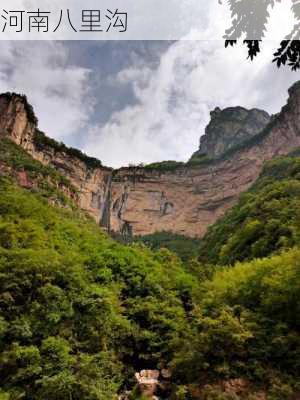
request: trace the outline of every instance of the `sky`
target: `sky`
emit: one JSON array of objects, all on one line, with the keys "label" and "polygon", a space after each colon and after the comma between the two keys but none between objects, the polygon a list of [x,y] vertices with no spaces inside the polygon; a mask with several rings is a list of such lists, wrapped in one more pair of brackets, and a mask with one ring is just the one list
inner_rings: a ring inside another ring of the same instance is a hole
[{"label": "sky", "polygon": [[[205,31],[181,41],[0,41],[0,92],[12,91],[26,94],[39,120],[39,128],[48,135],[71,146],[79,148],[87,154],[98,158],[106,165],[115,167],[166,160],[187,161],[197,149],[210,117],[210,111],[216,107],[243,106],[247,108],[261,108],[272,114],[279,112],[286,101],[288,88],[300,78],[299,72],[293,72],[286,68],[279,69],[271,62],[273,53],[279,43],[267,40],[263,42],[261,55],[252,62],[247,58],[246,49],[241,46],[225,49],[223,41],[208,40],[209,32]],[[275,19],[273,30],[279,28],[280,12]],[[206,40],[194,40],[200,37]]]}]

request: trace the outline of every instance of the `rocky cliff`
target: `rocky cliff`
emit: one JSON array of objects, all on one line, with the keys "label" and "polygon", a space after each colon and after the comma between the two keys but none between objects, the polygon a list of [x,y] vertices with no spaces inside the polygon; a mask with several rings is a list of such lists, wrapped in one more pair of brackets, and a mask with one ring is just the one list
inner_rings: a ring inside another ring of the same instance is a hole
[{"label": "rocky cliff", "polygon": [[105,229],[124,234],[142,235],[164,230],[191,236],[203,236],[209,226],[225,213],[237,200],[241,192],[245,191],[257,178],[265,161],[282,154],[287,154],[300,145],[300,82],[290,88],[288,104],[266,125],[269,116],[259,110],[257,119],[265,128],[256,135],[234,147],[216,159],[191,165],[182,165],[171,170],[140,168],[123,168],[114,171],[97,164],[94,160],[54,142],[40,134],[36,127],[37,122],[31,109],[24,97],[8,94],[0,96],[0,135],[8,136],[25,149],[35,158],[46,164],[52,165],[63,173],[79,191],[78,201],[81,208],[89,212]]},{"label": "rocky cliff", "polygon": [[270,121],[270,117],[267,112],[257,109],[248,110],[242,107],[232,107],[221,110],[218,106],[215,110],[210,113],[211,117],[211,120],[205,130],[205,135],[202,136],[200,140],[200,149],[191,157],[193,158],[205,155],[212,159],[220,156],[230,149],[244,142],[262,131]]},{"label": "rocky cliff", "polygon": [[67,177],[79,192],[78,201],[78,205],[92,216],[100,223],[102,216],[106,213],[108,195],[112,173],[112,169],[101,167],[94,167],[94,159],[87,157],[79,157],[73,149],[69,149],[65,146],[45,137],[37,128],[37,120],[30,105],[28,103],[26,97],[8,93],[0,96],[0,136],[10,137],[15,142],[22,147],[36,159],[44,164],[53,166]]}]

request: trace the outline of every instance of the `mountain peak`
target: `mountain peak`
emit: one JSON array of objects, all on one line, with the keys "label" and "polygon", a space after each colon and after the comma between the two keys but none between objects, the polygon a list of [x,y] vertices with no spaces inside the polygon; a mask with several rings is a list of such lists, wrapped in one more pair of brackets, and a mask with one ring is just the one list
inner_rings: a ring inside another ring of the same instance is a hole
[{"label": "mountain peak", "polygon": [[271,118],[265,111],[240,107],[216,108],[211,113],[211,120],[201,141],[200,150],[197,154],[208,154],[212,159],[195,159],[193,163],[179,164],[180,168],[165,169],[160,166],[151,168],[127,168],[113,171],[103,167],[99,161],[89,158],[77,150],[68,148],[61,143],[57,143],[39,131],[29,118],[27,101],[26,97],[13,94],[0,95],[0,135],[11,139],[43,164],[52,166],[68,179],[78,192],[78,205],[92,216],[103,227],[112,232],[123,235],[146,235],[161,231],[166,231],[193,237],[202,237],[210,226],[235,204],[240,194],[249,188],[261,173],[264,163],[276,156],[288,154],[300,146],[300,84],[296,83],[290,90],[290,96],[287,103],[279,114]]},{"label": "mountain peak", "polygon": [[210,113],[211,117],[211,120],[205,130],[205,135],[201,136],[199,149],[193,156],[193,158],[205,155],[211,158],[217,158],[233,147],[238,145],[256,135],[265,128],[270,121],[271,118],[267,112],[256,108],[248,109],[238,106],[236,107],[229,107],[222,110],[221,108],[217,107]]},{"label": "mountain peak", "polygon": [[26,115],[27,118],[29,122],[36,126],[38,125],[38,120],[36,116],[33,108],[31,104],[29,103],[26,95],[13,92],[8,92],[0,94],[0,114],[3,114],[4,111],[10,107],[15,108],[15,107],[18,102],[20,104],[22,109],[21,111],[25,111]]}]

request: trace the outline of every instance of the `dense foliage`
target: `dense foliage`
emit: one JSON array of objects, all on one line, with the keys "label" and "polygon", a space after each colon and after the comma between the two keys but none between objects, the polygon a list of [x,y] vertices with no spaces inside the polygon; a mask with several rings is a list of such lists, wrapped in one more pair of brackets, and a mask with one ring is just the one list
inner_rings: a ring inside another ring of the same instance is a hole
[{"label": "dense foliage", "polygon": [[148,366],[153,367],[171,360],[175,350],[174,343],[183,332],[187,330],[186,308],[191,299],[194,280],[184,273],[176,258],[167,252],[153,254],[146,248],[128,247],[116,243],[103,234],[93,222],[70,211],[50,207],[45,200],[38,195],[24,191],[2,177],[0,183],[0,285],[1,325],[0,365],[1,383],[3,390],[11,394],[11,399],[112,399],[117,390],[128,376],[133,376],[133,369]]},{"label": "dense foliage", "polygon": [[246,193],[242,194],[239,203],[211,228],[200,244],[200,259],[204,262],[219,264],[232,264],[237,261],[250,260],[254,258],[264,257],[299,243],[300,225],[300,157],[279,157],[267,163],[260,177],[254,186]]},{"label": "dense foliage", "polygon": [[35,160],[24,150],[9,139],[1,138],[0,141],[0,165],[6,166],[7,168],[11,169],[11,174],[23,171],[27,173],[29,178],[33,180],[40,194],[44,194],[45,197],[57,199],[62,203],[68,203],[68,199],[63,194],[61,189],[65,188],[76,197],[77,190],[70,182],[68,179],[51,167],[43,165],[39,162]]},{"label": "dense foliage", "polygon": [[[260,260],[255,260],[216,272],[212,280],[205,282],[202,286],[202,298],[199,309],[194,310],[193,329],[192,336],[183,340],[181,350],[175,361],[176,371],[181,382],[204,381],[217,377],[225,379],[243,376],[249,378],[256,383],[263,382],[266,386],[269,385],[270,399],[289,399],[292,391],[292,387],[299,383],[300,369],[300,259],[300,249],[294,249],[280,255]],[[277,386],[277,392],[270,395]]]},{"label": "dense foliage", "polygon": [[176,169],[183,167],[185,164],[183,162],[173,161],[175,160],[170,160],[168,161],[156,162],[149,164],[143,166],[144,169],[152,171],[162,171],[162,172],[178,170]]},{"label": "dense foliage", "polygon": [[168,161],[157,162],[146,165],[142,167],[147,170],[154,171],[168,172],[169,171],[175,171],[181,168],[186,167],[193,167],[206,165],[214,162],[214,160],[205,155],[200,155],[202,156],[193,156],[188,162],[184,163],[185,162],[171,161],[172,160]]},{"label": "dense foliage", "polygon": [[214,160],[206,155],[198,155],[196,152],[187,163],[187,166],[193,167],[194,166],[198,166],[210,164],[214,162]]},{"label": "dense foliage", "polygon": [[[61,176],[49,167],[44,167],[8,140],[0,141],[0,165],[6,165],[14,171],[27,171],[39,184],[30,189],[21,189],[15,182],[13,172],[0,179],[0,400],[117,400],[117,394],[134,386],[134,372],[141,369],[171,367],[173,372],[172,400],[198,399],[199,387],[206,385],[201,394],[203,400],[235,400],[256,398],[225,395],[213,384],[231,378],[246,378],[251,382],[251,394],[262,389],[268,393],[267,400],[288,400],[296,390],[300,375],[300,268],[299,231],[300,157],[279,158],[268,163],[256,185],[242,197],[240,203],[211,229],[204,241],[206,248],[200,241],[202,264],[193,259],[197,243],[163,231],[147,238],[153,248],[167,247],[181,255],[184,263],[167,249],[152,251],[142,243],[120,244],[104,234],[94,222],[71,204],[67,207],[51,206],[53,193],[40,187],[40,177],[50,178],[51,185],[60,182]],[[236,260],[248,260],[266,255],[271,257],[220,267],[215,264],[234,264]],[[141,399],[136,389],[132,393],[132,399]],[[250,226],[260,226],[252,237]]]},{"label": "dense foliage", "polygon": [[157,232],[153,234],[146,235],[132,238],[134,241],[143,243],[147,246],[154,250],[165,248],[178,255],[183,261],[187,261],[194,258],[197,258],[199,246],[199,240],[197,239],[190,238],[186,236],[178,234],[175,234],[171,232],[164,231],[162,232]]}]

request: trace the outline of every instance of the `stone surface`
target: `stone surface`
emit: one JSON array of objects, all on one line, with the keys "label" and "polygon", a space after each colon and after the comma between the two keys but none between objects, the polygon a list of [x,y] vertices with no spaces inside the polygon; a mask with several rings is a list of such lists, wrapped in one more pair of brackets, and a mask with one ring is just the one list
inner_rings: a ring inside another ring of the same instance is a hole
[{"label": "stone surface", "polygon": [[106,168],[91,169],[82,161],[63,152],[58,152],[50,146],[40,149],[35,144],[34,137],[36,128],[36,124],[29,121],[24,101],[20,96],[14,95],[9,99],[5,94],[0,97],[0,136],[10,137],[14,142],[21,146],[36,159],[46,165],[51,165],[68,178],[75,188],[79,191],[78,202],[78,206],[89,213],[99,224],[102,217],[105,213],[111,177],[111,170]]},{"label": "stone surface", "polygon": [[288,102],[279,115],[273,118],[259,139],[231,154],[230,158],[217,160],[205,165],[181,167],[173,171],[148,170],[144,168],[122,168],[116,171],[106,168],[91,169],[83,162],[75,157],[48,147],[41,150],[36,147],[34,141],[35,125],[28,120],[25,107],[20,97],[14,95],[9,101],[0,95],[0,135],[8,136],[43,163],[52,165],[64,174],[78,190],[78,203],[81,208],[89,213],[105,229],[124,234],[144,235],[158,231],[169,231],[193,237],[202,237],[210,226],[238,201],[239,195],[250,187],[259,175],[265,162],[275,156],[287,154],[300,146],[300,83],[291,87]]},{"label": "stone surface", "polygon": [[18,171],[17,174],[17,181],[20,186],[24,188],[29,189],[33,188],[34,184],[28,176],[28,173],[25,171]]},{"label": "stone surface", "polygon": [[200,140],[200,149],[191,157],[200,157],[205,155],[211,158],[219,157],[220,156],[230,149],[244,142],[261,132],[270,121],[270,117],[267,112],[257,109],[253,109],[249,110],[242,107],[230,107],[222,110],[218,108],[211,112],[211,120],[205,130],[205,135],[202,136]]},{"label": "stone surface", "polygon": [[183,167],[171,172],[150,171],[140,168],[132,169],[124,168],[115,172],[112,185],[110,223],[111,229],[118,232],[132,232],[138,235],[153,233],[157,231],[169,231],[193,237],[202,237],[206,232],[208,227],[212,224],[237,202],[239,195],[250,187],[259,175],[265,162],[275,156],[287,154],[300,145],[300,88],[298,84],[290,90],[290,97],[288,103],[281,112],[269,125],[264,137],[255,143],[232,154],[229,159],[218,160],[207,165],[191,167]]},{"label": "stone surface", "polygon": [[155,394],[157,390],[159,384],[159,380],[160,372],[157,370],[143,370],[134,374],[139,388],[140,393],[147,398],[154,400],[155,398]]},{"label": "stone surface", "polygon": [[232,394],[243,394],[249,387],[249,382],[246,381],[246,380],[239,378],[237,379],[232,379],[225,381],[224,380],[221,384],[221,387],[225,393]]}]

